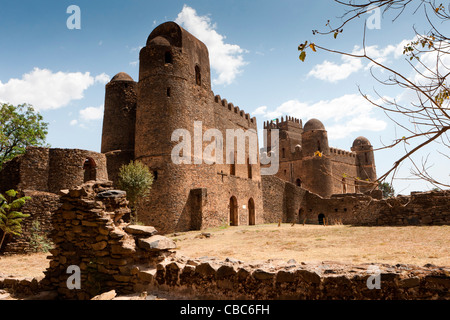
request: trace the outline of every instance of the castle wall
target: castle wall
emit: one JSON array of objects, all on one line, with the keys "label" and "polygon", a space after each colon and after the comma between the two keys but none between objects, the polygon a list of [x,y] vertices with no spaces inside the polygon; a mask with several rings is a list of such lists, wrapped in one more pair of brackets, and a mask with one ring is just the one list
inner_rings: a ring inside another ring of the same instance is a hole
[{"label": "castle wall", "polygon": [[[234,176],[230,165],[226,163],[226,129],[256,129],[256,120],[239,108],[213,95],[211,90],[209,56],[206,46],[194,37],[174,23],[167,23],[156,28],[148,38],[147,46],[141,50],[140,59],[139,91],[137,109],[135,155],[136,160],[144,162],[157,177],[153,184],[151,194],[140,205],[138,211],[139,218],[143,223],[155,226],[163,233],[203,228],[230,223],[230,197],[238,198],[238,216],[236,224],[248,223],[248,218],[243,207],[252,198],[255,203],[256,213],[262,212],[259,164],[251,165],[251,179],[249,179],[249,167],[245,164],[235,164]],[[207,130],[216,129],[220,131],[224,140],[223,149],[224,164],[205,164],[205,159],[198,159],[198,150],[203,158],[203,151],[212,143],[203,139],[201,145],[196,145],[195,133],[200,130],[196,125],[201,126],[201,139]],[[186,142],[192,149],[183,151],[190,163],[174,164],[171,154],[175,147],[179,146],[181,142]],[[172,141],[172,135],[180,129],[190,133],[179,141]]]},{"label": "castle wall", "polygon": [[323,214],[327,223],[331,224],[340,223],[348,225],[389,226],[426,225],[446,225],[450,223],[450,192],[446,191],[440,192],[427,192],[413,193],[409,196],[400,196],[395,198],[378,200],[367,195],[357,194],[349,194],[333,195],[330,199],[323,198],[309,192],[306,193],[302,207],[305,216],[300,219],[305,219],[306,223],[315,224],[319,224],[319,215]]},{"label": "castle wall", "polygon": [[353,193],[357,192],[355,178],[359,176],[359,170],[356,163],[356,154],[352,152],[347,151],[334,148],[330,148],[330,155],[332,167],[333,194],[349,193]]},{"label": "castle wall", "polygon": [[284,223],[290,223],[298,221],[299,217],[300,209],[301,208],[306,190],[303,189],[291,183],[285,181],[274,176],[262,176],[262,184],[264,212],[264,219],[265,223],[277,223],[280,221]]}]

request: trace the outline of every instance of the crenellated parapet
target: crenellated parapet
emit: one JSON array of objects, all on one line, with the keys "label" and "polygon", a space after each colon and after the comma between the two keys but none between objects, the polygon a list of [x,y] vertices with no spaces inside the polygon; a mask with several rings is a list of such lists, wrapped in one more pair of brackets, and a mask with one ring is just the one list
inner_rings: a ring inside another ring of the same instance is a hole
[{"label": "crenellated parapet", "polygon": [[264,129],[281,129],[290,125],[291,126],[293,125],[300,128],[301,129],[303,128],[303,124],[301,119],[299,119],[289,116],[284,117],[281,117],[281,120],[277,118],[277,119],[264,122]]},{"label": "crenellated parapet", "polygon": [[219,107],[229,111],[229,112],[233,112],[237,115],[244,119],[248,120],[251,124],[256,124],[256,119],[255,117],[251,117],[249,113],[244,112],[246,111],[240,109],[240,107],[236,106],[235,107],[233,103],[229,103],[226,99],[222,99],[220,95],[215,95],[214,97],[214,101],[215,105]]},{"label": "crenellated parapet", "polygon": [[356,158],[356,153],[354,152],[341,149],[330,147],[330,154],[336,156],[352,158]]}]

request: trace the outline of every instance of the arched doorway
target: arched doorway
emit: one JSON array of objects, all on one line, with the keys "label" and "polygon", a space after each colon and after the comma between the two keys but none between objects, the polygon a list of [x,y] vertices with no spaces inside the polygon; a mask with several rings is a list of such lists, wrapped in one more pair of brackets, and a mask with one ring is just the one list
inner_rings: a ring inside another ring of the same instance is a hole
[{"label": "arched doorway", "polygon": [[255,225],[256,223],[255,206],[255,204],[253,198],[250,198],[248,202],[249,221],[249,225]]},{"label": "arched doorway", "polygon": [[84,172],[84,182],[86,182],[97,179],[97,167],[95,161],[91,158],[86,158],[84,162],[83,168]]},{"label": "arched doorway", "polygon": [[319,225],[324,225],[325,220],[325,216],[322,212],[318,217]]},{"label": "arched doorway", "polygon": [[230,211],[230,226],[238,226],[238,205],[236,197],[232,196],[230,199],[230,205],[229,203]]}]

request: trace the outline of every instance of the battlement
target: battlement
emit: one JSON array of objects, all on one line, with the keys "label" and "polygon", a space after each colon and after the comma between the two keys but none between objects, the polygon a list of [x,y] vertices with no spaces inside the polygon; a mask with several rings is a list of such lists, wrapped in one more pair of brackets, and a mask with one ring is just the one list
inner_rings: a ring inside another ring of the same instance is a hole
[{"label": "battlement", "polygon": [[241,110],[238,106],[234,106],[234,104],[233,103],[229,103],[226,99],[222,99],[219,94],[214,97],[214,102],[220,106],[227,109],[228,111],[233,112],[243,118],[244,118],[252,123],[256,123],[256,118],[254,117],[252,118],[249,113],[247,113],[243,110]]},{"label": "battlement", "polygon": [[281,117],[281,120],[277,119],[264,122],[264,129],[282,129],[283,127],[287,127],[287,125],[291,125],[293,124],[301,129],[303,127],[302,120],[290,116],[286,116],[286,118]]},{"label": "battlement", "polygon": [[330,154],[332,154],[340,156],[352,158],[356,158],[356,153],[354,152],[349,151],[336,148],[330,147]]}]

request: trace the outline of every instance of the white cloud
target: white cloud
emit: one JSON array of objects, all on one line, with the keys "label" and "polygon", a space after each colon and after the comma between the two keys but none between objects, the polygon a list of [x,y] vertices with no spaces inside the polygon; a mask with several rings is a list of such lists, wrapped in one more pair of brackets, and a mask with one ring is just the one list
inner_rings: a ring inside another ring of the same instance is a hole
[{"label": "white cloud", "polygon": [[103,84],[107,84],[110,80],[110,76],[104,73],[101,74],[95,77],[95,82],[98,83]]},{"label": "white cloud", "polygon": [[28,103],[34,106],[37,110],[41,111],[57,109],[65,106],[74,100],[81,100],[84,96],[84,91],[97,82],[103,83],[109,76],[102,74],[92,78],[89,72],[83,73],[79,72],[73,73],[58,72],[54,73],[47,69],[34,68],[31,72],[23,75],[21,79],[11,79],[6,83],[0,82],[0,101],[10,103],[15,105],[17,104]]},{"label": "white cloud", "polygon": [[332,82],[336,82],[348,78],[351,74],[360,70],[363,68],[363,64],[361,60],[357,58],[353,58],[345,56],[343,56],[344,63],[340,64],[337,64],[329,61],[325,61],[321,64],[315,66],[308,74],[308,76],[312,76],[325,81]]},{"label": "white cloud", "polygon": [[89,107],[82,110],[80,110],[80,116],[82,120],[87,121],[91,121],[100,120],[103,118],[104,106],[102,105],[98,107]]},{"label": "white cloud", "polygon": [[[308,75],[318,79],[333,83],[346,79],[352,74],[362,70],[366,71],[377,65],[362,58],[356,58],[342,55],[341,57],[342,63],[331,62],[326,60],[320,64],[314,66]],[[378,45],[368,46],[364,49],[358,46],[353,47],[351,54],[356,55],[364,55],[364,50],[367,55],[378,63],[387,64],[396,59],[403,57],[403,51],[405,46],[413,40],[406,40],[406,39],[395,45],[388,45],[382,49]]]},{"label": "white cloud", "polygon": [[314,103],[306,103],[295,100],[286,101],[275,109],[271,111],[265,106],[256,109],[258,115],[262,115],[267,120],[271,120],[286,115],[301,119],[305,122],[310,119],[316,118],[326,123],[327,129],[330,139],[338,139],[345,138],[356,132],[363,131],[381,131],[385,129],[387,125],[385,122],[374,117],[372,110],[375,107],[360,95],[356,94],[350,94],[331,100],[324,100]]},{"label": "white cloud", "polygon": [[210,18],[207,16],[198,16],[194,9],[185,5],[182,10],[178,15],[175,21],[176,22],[203,42],[208,47],[211,63],[211,67],[217,74],[217,78],[213,80],[213,84],[221,85],[224,84],[230,84],[235,80],[236,76],[242,72],[242,68],[247,64],[244,60],[243,55],[246,51],[237,45],[225,43],[225,37],[216,31],[216,25],[212,23]]},{"label": "white cloud", "polygon": [[73,119],[70,123],[71,126],[74,126],[78,124],[78,121],[74,119],[74,121]]},{"label": "white cloud", "polygon": [[252,112],[252,115],[264,115],[266,113],[267,107],[268,106],[262,106],[256,109]]}]

